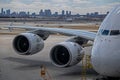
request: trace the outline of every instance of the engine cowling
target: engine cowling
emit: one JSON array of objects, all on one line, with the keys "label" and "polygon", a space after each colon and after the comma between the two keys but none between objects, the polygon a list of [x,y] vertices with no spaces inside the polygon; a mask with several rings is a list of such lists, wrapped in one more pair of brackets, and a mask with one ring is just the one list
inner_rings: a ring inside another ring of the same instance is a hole
[{"label": "engine cowling", "polygon": [[31,33],[22,33],[18,35],[14,38],[13,43],[13,47],[16,52],[21,55],[31,55],[36,53],[42,50],[44,46],[44,43],[42,38],[35,34]]},{"label": "engine cowling", "polygon": [[51,50],[50,54],[50,58],[52,62],[55,66],[62,67],[69,67],[74,65],[78,63],[82,60],[84,55],[84,51],[82,47],[78,44],[74,42],[64,42],[60,43],[54,46]]}]

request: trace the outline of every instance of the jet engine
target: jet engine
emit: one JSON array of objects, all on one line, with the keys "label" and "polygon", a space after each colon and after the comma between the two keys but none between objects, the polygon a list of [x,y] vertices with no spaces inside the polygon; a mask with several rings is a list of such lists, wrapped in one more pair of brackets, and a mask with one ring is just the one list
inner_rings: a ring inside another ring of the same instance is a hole
[{"label": "jet engine", "polygon": [[61,43],[60,43],[56,45],[51,49],[50,56],[52,62],[55,66],[62,67],[69,67],[74,65],[78,63],[82,60],[84,55],[84,51],[82,47],[77,43],[73,42],[63,42]]},{"label": "jet engine", "polygon": [[43,39],[39,36],[35,34],[31,33],[22,33],[18,35],[17,35],[13,41],[13,47],[18,54],[23,55],[31,55],[36,53],[42,50],[44,46],[44,44]]}]

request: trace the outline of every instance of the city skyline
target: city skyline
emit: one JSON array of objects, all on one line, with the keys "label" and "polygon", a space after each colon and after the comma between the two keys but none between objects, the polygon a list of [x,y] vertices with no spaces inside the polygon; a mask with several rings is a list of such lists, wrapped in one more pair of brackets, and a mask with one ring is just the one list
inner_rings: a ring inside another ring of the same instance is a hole
[{"label": "city skyline", "polygon": [[62,10],[61,13],[55,12],[54,13],[50,10],[52,9],[42,9],[38,12],[40,13],[37,13],[33,12],[31,13],[28,11],[29,12],[25,11],[16,12],[18,11],[12,11],[9,9],[7,9],[1,8],[0,16],[3,17],[1,16],[6,17],[4,16],[9,17],[13,15],[24,16],[36,15],[37,16],[56,16],[60,15],[64,16],[68,16],[72,15],[71,11],[68,11]]},{"label": "city skyline", "polygon": [[107,12],[104,14],[99,14],[99,12],[89,13],[83,14],[85,15],[80,15],[79,13],[75,14],[71,14],[73,13],[71,11],[67,11],[63,10],[59,13],[60,12],[54,12],[54,13],[50,10],[52,9],[42,9],[38,12],[40,13],[36,13],[34,12],[32,13],[24,11],[16,12],[17,11],[12,11],[9,9],[7,9],[1,8],[0,17],[56,17],[60,16],[63,17],[61,16],[65,17],[78,16],[85,16],[89,17],[87,16],[91,17],[89,16],[94,17],[99,17],[101,15],[105,15],[109,13]]},{"label": "city skyline", "polygon": [[19,11],[24,11],[32,13],[34,12],[36,13],[40,13],[38,12],[42,9],[46,10],[44,9],[52,9],[50,10],[54,13],[56,12],[61,13],[62,10],[69,11],[71,11],[73,15],[74,14],[78,14],[76,13],[83,14],[84,14],[92,12],[106,13],[108,11],[114,6],[120,4],[120,0],[0,0],[0,8],[9,9],[12,11],[21,12]]}]

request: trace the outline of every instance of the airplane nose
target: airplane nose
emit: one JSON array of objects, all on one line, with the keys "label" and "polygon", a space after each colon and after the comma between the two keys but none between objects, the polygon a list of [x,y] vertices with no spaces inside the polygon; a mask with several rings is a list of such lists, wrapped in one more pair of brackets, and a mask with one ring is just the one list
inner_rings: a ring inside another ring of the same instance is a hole
[{"label": "airplane nose", "polygon": [[120,57],[120,51],[119,46],[120,44],[118,43],[112,43],[112,41],[110,45],[108,41],[107,43],[107,39],[106,41],[102,41],[101,43],[97,43],[93,46],[91,58],[92,64],[94,69],[99,73],[103,75],[112,76],[114,77],[119,76],[120,78],[120,63],[119,65]]}]

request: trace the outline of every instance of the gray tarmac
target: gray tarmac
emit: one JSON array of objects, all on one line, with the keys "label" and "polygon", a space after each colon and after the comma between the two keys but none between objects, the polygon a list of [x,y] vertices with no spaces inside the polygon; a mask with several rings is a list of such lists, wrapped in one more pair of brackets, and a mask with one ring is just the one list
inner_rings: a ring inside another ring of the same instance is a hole
[{"label": "gray tarmac", "polygon": [[[47,69],[48,72],[52,78],[52,80],[81,80],[82,72],[82,67],[81,63],[78,64],[72,67],[66,68],[59,68],[55,66],[51,63],[49,55],[50,51],[51,48],[56,44],[60,42],[64,41],[69,38],[69,37],[57,35],[52,35],[45,41],[45,45],[44,50],[34,55],[30,56],[23,56],[16,54],[16,53],[13,49],[12,44],[13,38],[14,40],[15,35],[6,35],[2,34],[1,36],[0,34],[0,80],[41,80],[40,72],[41,70],[41,65],[44,65]],[[86,75],[87,76],[87,80],[94,80],[95,78],[98,74],[92,69],[88,69]],[[86,53],[90,53],[91,51],[91,47],[87,47],[89,48],[86,48]]]}]

